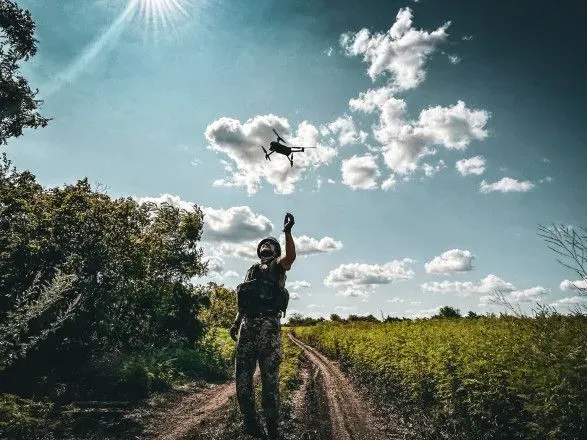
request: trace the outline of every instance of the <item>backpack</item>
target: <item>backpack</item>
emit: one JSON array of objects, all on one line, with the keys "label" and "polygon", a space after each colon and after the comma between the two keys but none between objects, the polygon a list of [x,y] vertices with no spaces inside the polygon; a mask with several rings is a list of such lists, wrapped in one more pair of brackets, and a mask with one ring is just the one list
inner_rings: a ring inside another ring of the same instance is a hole
[{"label": "backpack", "polygon": [[244,282],[237,286],[237,303],[239,312],[246,314],[256,314],[266,312],[275,312],[282,311],[284,317],[289,301],[289,294],[285,286],[286,275],[278,276],[272,269],[272,264],[278,264],[275,259],[268,262],[254,264],[248,271]]}]

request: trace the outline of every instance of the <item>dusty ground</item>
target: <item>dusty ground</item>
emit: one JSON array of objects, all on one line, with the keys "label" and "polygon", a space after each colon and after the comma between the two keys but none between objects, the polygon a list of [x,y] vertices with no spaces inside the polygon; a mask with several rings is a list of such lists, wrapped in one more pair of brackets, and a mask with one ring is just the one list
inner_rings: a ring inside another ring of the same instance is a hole
[{"label": "dusty ground", "polygon": [[[302,367],[303,384],[294,394],[290,405],[284,412],[283,438],[287,440],[371,440],[398,439],[403,437],[394,434],[373,409],[371,405],[340,370],[335,362],[331,361],[313,348],[301,342],[290,334],[290,340],[303,350]],[[144,440],[242,440],[250,439],[240,433],[241,421],[236,403],[234,381],[214,385],[192,384],[178,389],[130,416],[135,420],[140,419],[146,428],[140,438]]]}]

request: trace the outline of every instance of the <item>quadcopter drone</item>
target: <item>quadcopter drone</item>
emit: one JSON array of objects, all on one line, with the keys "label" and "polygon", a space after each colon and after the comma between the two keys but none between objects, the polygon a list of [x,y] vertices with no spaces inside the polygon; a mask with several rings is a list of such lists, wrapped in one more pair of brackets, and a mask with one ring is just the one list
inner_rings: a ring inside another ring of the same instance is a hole
[{"label": "quadcopter drone", "polygon": [[269,152],[262,146],[260,147],[264,150],[266,160],[271,160],[269,156],[275,152],[285,155],[289,159],[291,167],[293,167],[293,152],[304,152],[305,148],[317,148],[315,147],[289,147],[285,145],[286,141],[273,129],[272,129],[277,137],[277,141],[270,142]]}]

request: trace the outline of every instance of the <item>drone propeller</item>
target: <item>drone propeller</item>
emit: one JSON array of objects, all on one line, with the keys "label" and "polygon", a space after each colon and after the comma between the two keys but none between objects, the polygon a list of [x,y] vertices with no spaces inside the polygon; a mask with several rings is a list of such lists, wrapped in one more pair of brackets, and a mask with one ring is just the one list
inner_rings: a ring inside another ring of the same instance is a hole
[{"label": "drone propeller", "polygon": [[287,143],[284,139],[280,137],[280,135],[274,130],[276,129],[272,129],[273,133],[274,132],[278,139],[278,142],[281,141],[284,143]]},{"label": "drone propeller", "polygon": [[261,147],[265,154],[266,160],[267,160],[271,161],[270,154],[269,155],[267,151],[262,145]]}]

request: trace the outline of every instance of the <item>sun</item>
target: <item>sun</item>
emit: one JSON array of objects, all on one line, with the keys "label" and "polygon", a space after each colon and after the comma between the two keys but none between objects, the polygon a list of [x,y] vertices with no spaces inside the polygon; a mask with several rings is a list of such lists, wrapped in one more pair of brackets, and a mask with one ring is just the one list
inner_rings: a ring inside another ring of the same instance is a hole
[{"label": "sun", "polygon": [[130,0],[134,3],[140,17],[148,30],[153,30],[156,35],[161,31],[175,30],[175,22],[179,16],[188,17],[188,14],[186,10],[189,0]]}]

